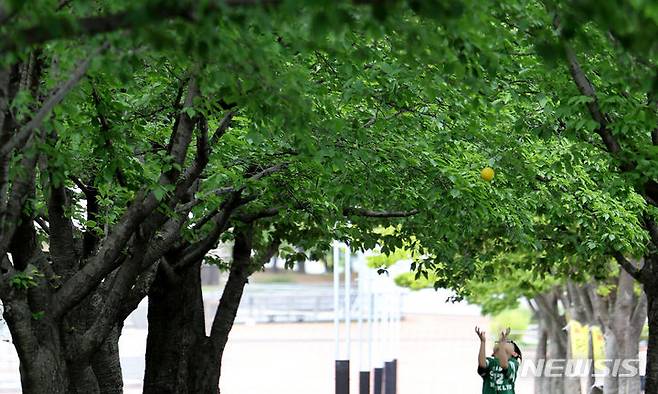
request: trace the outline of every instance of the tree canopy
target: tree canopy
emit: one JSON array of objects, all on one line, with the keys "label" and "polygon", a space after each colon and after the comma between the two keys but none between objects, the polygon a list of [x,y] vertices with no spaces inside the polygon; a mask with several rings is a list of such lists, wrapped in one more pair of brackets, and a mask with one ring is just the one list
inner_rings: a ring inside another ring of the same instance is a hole
[{"label": "tree canopy", "polygon": [[[232,273],[209,338],[193,323],[184,330],[205,353],[221,355],[247,278],[284,242],[302,248],[296,259],[323,255],[335,238],[347,242],[353,249],[410,250],[416,275],[435,278],[435,284],[468,296],[467,282],[487,281],[507,265],[522,269],[530,284],[552,277],[606,278],[613,258],[654,297],[658,228],[655,223],[658,128],[655,63],[658,18],[651,2],[623,4],[614,1],[569,3],[546,1],[360,1],[325,4],[313,1],[113,1],[86,2],[45,0],[0,2],[0,143],[0,256],[2,263],[0,294],[19,355],[27,364],[25,386],[36,392],[48,386],[66,392],[70,381],[81,392],[103,391],[95,351],[116,342],[124,318],[147,293],[153,309],[152,349],[171,332],[164,325],[169,287],[198,307],[198,267],[220,240],[235,240],[233,261],[221,263]],[[197,390],[215,385],[220,365],[212,364],[208,380],[202,384],[191,367],[189,384]],[[497,172],[490,184],[480,179],[480,169],[489,166]],[[650,365],[650,384],[658,385],[658,359]],[[658,310],[649,313],[649,322],[658,322]],[[159,375],[147,365],[147,378]]]}]

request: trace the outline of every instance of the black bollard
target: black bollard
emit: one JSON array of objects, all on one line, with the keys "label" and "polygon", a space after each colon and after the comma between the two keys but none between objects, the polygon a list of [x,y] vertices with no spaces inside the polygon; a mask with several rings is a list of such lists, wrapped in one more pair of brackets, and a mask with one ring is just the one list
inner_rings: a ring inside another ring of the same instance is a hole
[{"label": "black bollard", "polygon": [[395,380],[394,365],[393,361],[385,362],[384,371],[384,394],[396,394],[396,385]]},{"label": "black bollard", "polygon": [[335,360],[335,394],[349,394],[349,360]]},{"label": "black bollard", "polygon": [[375,368],[374,371],[374,394],[383,394],[382,387],[383,389],[383,368]]},{"label": "black bollard", "polygon": [[360,374],[359,379],[360,377],[359,384],[359,394],[370,394],[370,372],[368,371],[361,371]]},{"label": "black bollard", "polygon": [[393,359],[392,364],[393,362],[393,385],[394,389],[393,393],[397,393],[397,378],[398,374],[397,367],[397,359]]}]

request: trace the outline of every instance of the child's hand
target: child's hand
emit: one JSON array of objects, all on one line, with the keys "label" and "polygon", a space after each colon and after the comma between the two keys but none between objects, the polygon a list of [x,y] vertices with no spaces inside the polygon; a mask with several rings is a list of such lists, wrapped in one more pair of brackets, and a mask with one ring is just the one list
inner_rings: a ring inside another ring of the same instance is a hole
[{"label": "child's hand", "polygon": [[480,328],[476,326],[475,329],[475,331],[481,342],[485,342],[486,340],[486,335],[485,331],[481,330]]},{"label": "child's hand", "polygon": [[499,341],[502,343],[505,343],[509,341],[508,338],[511,331],[511,329],[509,326],[507,329],[501,332]]}]

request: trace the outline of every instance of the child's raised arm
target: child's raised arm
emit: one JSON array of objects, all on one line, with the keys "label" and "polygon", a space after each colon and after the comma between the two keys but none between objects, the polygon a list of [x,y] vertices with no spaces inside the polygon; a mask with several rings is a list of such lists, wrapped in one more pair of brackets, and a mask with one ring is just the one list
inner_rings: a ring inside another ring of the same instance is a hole
[{"label": "child's raised arm", "polygon": [[486,333],[476,326],[475,331],[478,336],[480,340],[480,345],[478,357],[478,367],[483,368],[487,368],[486,361],[485,347],[486,343]]}]

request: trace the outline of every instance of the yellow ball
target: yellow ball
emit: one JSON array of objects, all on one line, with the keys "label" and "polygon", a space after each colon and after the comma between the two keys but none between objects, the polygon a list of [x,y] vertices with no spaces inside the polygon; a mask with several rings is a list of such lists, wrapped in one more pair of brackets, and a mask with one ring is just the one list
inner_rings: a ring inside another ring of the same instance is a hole
[{"label": "yellow ball", "polygon": [[494,178],[495,172],[492,168],[488,167],[486,167],[481,170],[481,178],[486,181],[489,182]]}]

